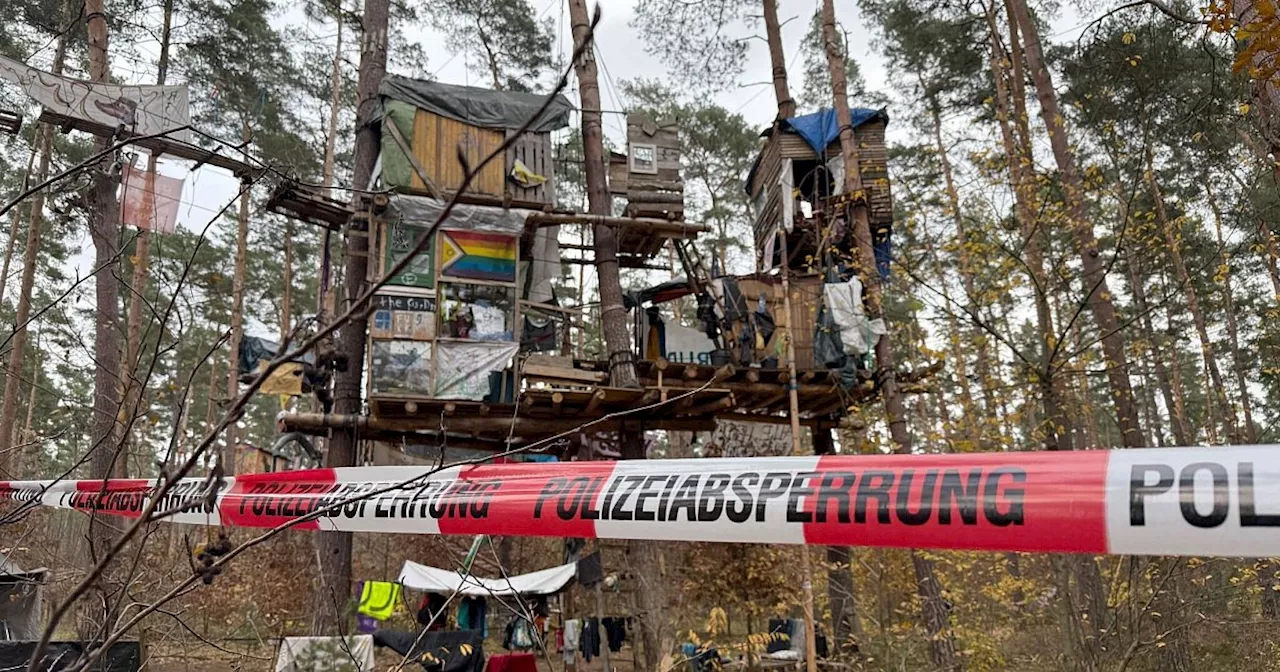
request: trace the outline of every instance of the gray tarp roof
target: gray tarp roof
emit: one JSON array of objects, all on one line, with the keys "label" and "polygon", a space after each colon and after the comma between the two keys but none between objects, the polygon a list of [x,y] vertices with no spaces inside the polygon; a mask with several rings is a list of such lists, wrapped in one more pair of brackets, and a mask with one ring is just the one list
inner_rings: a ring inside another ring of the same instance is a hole
[{"label": "gray tarp roof", "polygon": [[[388,74],[380,85],[380,95],[407,103],[441,116],[483,128],[516,130],[521,127],[542,105],[547,97],[543,94],[500,91],[414,79]],[[568,126],[572,104],[562,95],[557,94],[549,106],[530,127],[531,132],[548,132]]]}]

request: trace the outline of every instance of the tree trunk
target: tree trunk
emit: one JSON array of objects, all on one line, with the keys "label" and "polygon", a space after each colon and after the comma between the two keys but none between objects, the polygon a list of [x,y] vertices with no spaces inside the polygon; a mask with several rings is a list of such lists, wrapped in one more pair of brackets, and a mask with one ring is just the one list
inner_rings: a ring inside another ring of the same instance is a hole
[{"label": "tree trunk", "polygon": [[[597,224],[594,229],[594,249],[610,383],[614,387],[639,387],[635,370],[633,348],[627,324],[627,312],[623,303],[615,231],[609,227]],[[599,88],[596,62],[591,48],[586,48],[575,68],[579,83],[582,112],[582,126],[584,169],[587,185],[588,207],[591,214],[609,216],[613,208],[607,188]],[[575,46],[590,38],[591,27],[585,0],[569,0],[569,8]]]},{"label": "tree trunk", "polygon": [[[86,195],[87,219],[95,254],[94,394],[89,464],[91,478],[108,478],[113,474],[119,454],[117,415],[120,405],[118,381],[121,354],[119,324],[119,204],[116,197],[119,180],[111,171],[111,158],[106,158],[89,168],[92,178]],[[87,28],[90,80],[99,83],[109,81],[108,26],[103,0],[84,0],[83,13]],[[116,573],[109,567],[79,607],[81,634],[96,634],[111,621],[115,607]],[[114,542],[114,528],[93,515],[88,523],[90,547],[85,561],[90,567],[102,559]],[[103,153],[112,145],[109,137],[97,137],[94,149]]]},{"label": "tree trunk", "polygon": [[294,250],[293,241],[293,225],[291,219],[286,219],[284,235],[282,279],[283,283],[281,303],[281,336],[282,342],[289,337],[292,327],[292,303],[293,261]]},{"label": "tree trunk", "polygon": [[1157,216],[1162,227],[1171,264],[1186,296],[1187,306],[1192,317],[1201,346],[1201,351],[1205,366],[1208,370],[1215,401],[1222,413],[1227,433],[1232,436],[1237,433],[1239,425],[1234,406],[1228,401],[1222,376],[1212,342],[1209,338],[1206,321],[1200,307],[1198,297],[1181,254],[1181,233],[1178,229],[1177,222],[1169,221],[1162,193],[1155,175],[1152,156],[1148,151],[1146,177],[1155,205]]},{"label": "tree trunk", "polygon": [[[930,659],[935,667],[945,670],[960,670],[962,666],[949,621],[949,605],[944,601],[934,562],[921,554],[912,550],[911,555],[924,621],[929,638]],[[837,38],[833,0],[823,0],[822,18],[825,49],[832,79],[833,101],[840,129],[841,146],[845,167],[844,193],[857,193],[863,189],[857,146],[853,136],[851,117],[847,96],[847,81],[844,56]],[[912,440],[906,424],[906,411],[896,377],[894,355],[890,337],[886,335],[878,339],[875,348],[877,366],[890,434],[898,453],[910,455]],[[850,205],[846,217],[851,218],[858,251],[857,260],[865,286],[869,317],[874,320],[884,318],[882,289],[873,251],[868,208],[864,201]]]},{"label": "tree trunk", "polygon": [[[244,189],[240,199],[237,221],[236,249],[234,263],[232,297],[232,305],[230,315],[229,366],[226,390],[229,409],[240,395],[238,352],[243,339],[244,311],[244,298],[247,270],[249,212],[252,189]],[[232,423],[227,429],[222,454],[219,461],[225,474],[234,476],[236,468],[235,459],[237,454],[240,434],[236,423]],[[246,143],[251,139],[251,130],[246,119],[242,127],[242,141]]]},{"label": "tree trunk", "polygon": [[[23,208],[13,207],[11,214],[11,227],[7,238],[2,268],[0,266],[0,306],[3,306],[3,300],[5,295],[12,259],[21,222]],[[21,191],[25,193],[31,182],[32,173],[39,150],[39,145],[34,145],[31,149],[21,185]]]},{"label": "tree trunk", "polygon": [[[386,72],[389,0],[365,0],[362,19],[363,33],[357,89],[357,111],[352,186],[358,189],[367,189],[379,151],[380,130],[373,120],[379,112],[378,88]],[[320,557],[320,594],[312,630],[317,634],[333,634],[343,629],[352,590],[351,573],[352,535],[344,532],[320,532],[317,539]],[[358,414],[362,406],[361,384],[364,367],[367,319],[358,315],[339,329],[337,349],[347,360],[345,371],[337,371],[334,376],[334,413]],[[364,292],[368,278],[369,231],[349,224],[345,273],[347,301],[354,301]],[[326,457],[327,467],[345,467],[355,465],[357,437],[354,430],[347,429],[333,433]]]},{"label": "tree trunk", "polygon": [[1025,42],[1025,53],[1040,104],[1043,120],[1048,130],[1054,156],[1060,171],[1064,196],[1072,221],[1073,232],[1082,261],[1083,275],[1087,304],[1096,322],[1105,358],[1107,374],[1123,445],[1127,447],[1142,447],[1145,443],[1129,378],[1127,357],[1100,250],[1084,208],[1084,186],[1077,169],[1074,155],[1068,143],[1065,115],[1060,108],[1050,72],[1043,59],[1038,32],[1024,0],[1009,0]]},{"label": "tree trunk", "polygon": [[1215,226],[1215,236],[1221,255],[1223,275],[1223,296],[1226,307],[1226,314],[1232,369],[1239,394],[1243,415],[1243,427],[1239,439],[1250,444],[1256,443],[1258,439],[1252,413],[1252,401],[1244,368],[1239,341],[1239,328],[1234,297],[1231,261],[1227,254],[1222,232],[1222,215],[1221,210],[1211,190],[1208,179],[1202,181],[1207,201],[1213,214]]},{"label": "tree trunk", "polygon": [[[46,190],[41,190],[31,197],[21,279],[15,317],[15,329],[10,345],[11,349],[5,379],[3,398],[0,402],[0,427],[13,428],[15,424],[27,336],[32,294],[40,241]],[[54,127],[48,124],[41,124],[38,149],[33,151],[32,157],[38,155],[33,182],[30,167],[25,182],[43,183],[47,179],[53,151]],[[24,472],[23,453],[34,452],[29,449],[19,452],[13,451],[13,432],[0,431],[0,473],[11,479],[21,478]],[[67,31],[57,37],[52,70],[53,75],[62,75],[67,47]],[[21,208],[14,207],[14,225],[10,232],[10,243],[16,237],[18,230],[17,224]],[[7,284],[7,272],[0,280],[0,285]],[[70,14],[69,9],[64,9],[64,14]]]},{"label": "tree trunk", "polygon": [[788,78],[777,8],[777,0],[762,0],[762,6],[772,73],[772,78],[778,110],[776,118],[781,119],[794,117],[796,113],[796,105],[790,94],[788,84]]},{"label": "tree trunk", "polygon": [[[831,616],[832,649],[837,656],[857,650],[861,633],[857,612],[856,588],[851,565],[852,557],[850,547],[828,546],[827,551],[828,597]],[[830,429],[821,429],[814,427],[812,433],[814,455],[834,454],[834,443]]]},{"label": "tree trunk", "polygon": [[[1044,444],[1047,450],[1073,450],[1070,426],[1063,404],[1064,395],[1055,347],[1058,341],[1048,297],[1049,287],[1041,239],[1044,232],[1036,225],[1035,188],[1030,174],[1033,170],[1029,130],[1026,121],[1020,59],[1022,54],[1016,22],[1009,16],[1010,45],[1013,76],[1019,80],[1008,86],[1004,57],[999,46],[999,29],[994,2],[986,14],[991,35],[992,69],[995,83],[997,116],[1015,195],[1015,207],[1024,241],[1027,265],[1034,288],[1040,351],[1040,365],[1037,376],[1044,416]],[[1082,557],[1073,560],[1065,558],[1054,564],[1060,571],[1060,588],[1069,588],[1072,575],[1085,599],[1081,608],[1074,608],[1072,601],[1065,604],[1063,616],[1070,621],[1065,632],[1077,663],[1084,671],[1097,669],[1102,645],[1099,630],[1108,610],[1100,571],[1092,558]],[[1009,102],[1012,97],[1012,106],[1019,118],[1015,125],[1010,123]],[[1022,136],[1022,144],[1015,139],[1015,127]],[[1011,11],[1006,2],[1006,12]]]},{"label": "tree trunk", "polygon": [[[322,184],[328,196],[333,197],[332,185],[334,180],[336,145],[336,138],[341,107],[343,30],[345,19],[342,15],[341,2],[336,15],[337,38],[332,66],[330,107],[326,133],[325,150],[322,172]],[[331,304],[331,230],[324,226],[321,231],[319,281],[317,296],[317,320],[321,326],[327,323],[328,308]]]},{"label": "tree trunk", "polygon": [[[3,400],[0,404],[0,427],[11,428],[15,426],[26,345],[33,287],[39,249],[45,197],[43,189],[32,197],[23,261],[23,267],[16,309],[15,329],[10,346],[9,362],[5,377]],[[14,451],[12,431],[0,431],[0,470],[11,479],[18,479],[24,472],[23,453],[32,451]],[[39,158],[35,174],[37,183],[43,182],[47,177],[52,152],[53,126],[44,123],[41,127]],[[60,74],[65,53],[65,37],[60,37],[54,65],[54,74]],[[16,235],[16,226],[10,235]]]},{"label": "tree trunk", "polygon": [[[139,357],[142,350],[141,339],[142,308],[145,303],[150,274],[150,244],[151,232],[148,227],[139,226],[133,262],[133,271],[126,323],[126,344],[124,360],[120,375],[122,387],[121,397],[123,401],[119,419],[124,429],[123,443],[127,450],[132,441],[132,431],[135,420],[143,412],[145,391],[138,377]],[[164,85],[167,77],[174,0],[164,0],[163,19],[158,64],[157,85]],[[152,219],[157,161],[156,153],[151,153],[148,157],[144,188],[146,193],[143,221]],[[126,460],[121,460],[117,467],[117,476],[122,478],[126,475],[120,467],[126,466]]]},{"label": "tree trunk", "polygon": [[[104,478],[112,474],[117,455],[115,440],[118,436],[116,420],[119,402],[116,378],[119,372],[120,348],[118,324],[119,310],[119,287],[116,270],[118,266],[119,206],[116,196],[119,180],[109,172],[109,160],[105,159],[92,169],[93,178],[87,198],[89,227],[95,251],[96,320],[95,327],[95,352],[96,362],[94,386],[93,456],[90,462],[93,478]],[[84,13],[88,31],[90,79],[95,82],[105,82],[109,80],[108,29],[103,0],[85,0]],[[109,138],[100,137],[94,142],[97,151],[105,151],[111,144]]]}]

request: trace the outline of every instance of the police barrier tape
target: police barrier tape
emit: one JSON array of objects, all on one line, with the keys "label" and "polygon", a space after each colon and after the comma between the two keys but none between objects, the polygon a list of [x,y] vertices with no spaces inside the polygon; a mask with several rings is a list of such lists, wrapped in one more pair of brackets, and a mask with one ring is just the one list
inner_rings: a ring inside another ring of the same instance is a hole
[{"label": "police barrier tape", "polygon": [[[1223,556],[1280,556],[1280,445],[1079,452],[789,457],[506,464],[455,466],[433,473],[421,467],[362,467],[255,474],[229,478],[214,498],[200,478],[176,483],[156,510],[189,509],[167,519],[173,522],[264,528],[325,512],[297,525],[302,529],[425,534],[473,534],[1057,552]],[[0,482],[0,498],[137,518],[155,491],[154,480]]]}]

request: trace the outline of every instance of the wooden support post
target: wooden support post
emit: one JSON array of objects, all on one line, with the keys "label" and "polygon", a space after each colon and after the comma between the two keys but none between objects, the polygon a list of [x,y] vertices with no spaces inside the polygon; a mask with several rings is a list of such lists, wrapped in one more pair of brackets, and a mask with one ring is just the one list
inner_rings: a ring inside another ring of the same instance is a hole
[{"label": "wooden support post", "polygon": [[[780,270],[784,302],[784,328],[785,349],[787,364],[792,446],[792,455],[798,455],[800,451],[800,431],[798,393],[797,391],[794,344],[791,336],[791,319],[792,313],[789,289],[789,268],[785,261],[788,257],[786,235],[780,231],[780,245],[784,262]],[[816,640],[812,578],[812,571],[808,544],[802,545],[803,601],[806,626],[805,637],[805,656],[807,672],[816,672]]]}]

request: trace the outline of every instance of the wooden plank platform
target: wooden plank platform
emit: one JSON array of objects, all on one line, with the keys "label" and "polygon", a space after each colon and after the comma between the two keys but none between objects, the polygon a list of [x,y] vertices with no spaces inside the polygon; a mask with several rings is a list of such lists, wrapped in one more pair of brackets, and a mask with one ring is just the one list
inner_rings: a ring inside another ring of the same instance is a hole
[{"label": "wooden plank platform", "polygon": [[319,190],[290,182],[282,182],[276,187],[266,205],[269,211],[339,232],[351,218],[354,211],[349,204],[322,195]]},{"label": "wooden plank platform", "polygon": [[[165,138],[156,137],[137,140],[134,144],[145,148],[157,155],[165,155],[223,168],[231,172],[240,179],[250,179],[265,172],[262,168],[254,166],[245,161],[220,153],[221,147],[214,150]],[[118,129],[90,121],[58,114],[44,108],[38,120],[58,127],[65,133],[71,130],[77,130],[101,137],[115,137]],[[119,140],[128,140],[133,135],[124,130],[119,136]],[[229,151],[238,152],[247,158],[247,154],[243,151],[226,146]]]},{"label": "wooden plank platform", "polygon": [[20,130],[23,116],[20,112],[9,110],[0,110],[0,132],[4,132],[13,135],[17,135]]}]

